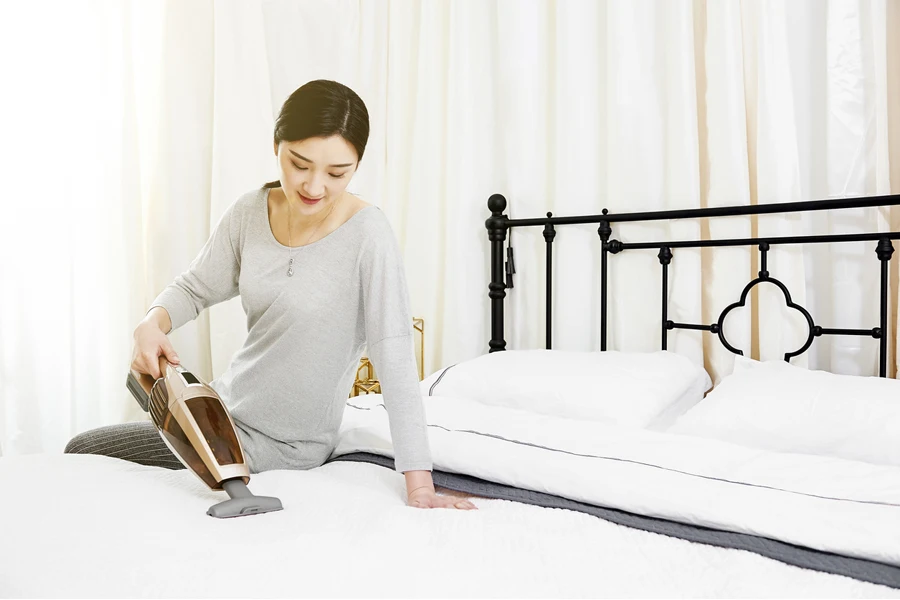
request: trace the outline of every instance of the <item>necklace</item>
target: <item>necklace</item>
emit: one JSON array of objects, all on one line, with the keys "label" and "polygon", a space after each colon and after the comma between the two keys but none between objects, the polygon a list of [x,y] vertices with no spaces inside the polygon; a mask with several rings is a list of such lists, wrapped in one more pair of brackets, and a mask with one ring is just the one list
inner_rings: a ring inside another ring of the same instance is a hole
[{"label": "necklace", "polygon": [[[290,200],[286,198],[288,203],[289,213],[289,267],[286,275],[290,277],[293,275],[293,260],[292,253],[293,247],[292,243],[291,226],[292,209]],[[310,241],[324,221],[328,219],[335,206],[340,198],[334,201],[325,218],[320,221],[313,230],[309,237],[306,240],[304,246],[309,244]]]}]

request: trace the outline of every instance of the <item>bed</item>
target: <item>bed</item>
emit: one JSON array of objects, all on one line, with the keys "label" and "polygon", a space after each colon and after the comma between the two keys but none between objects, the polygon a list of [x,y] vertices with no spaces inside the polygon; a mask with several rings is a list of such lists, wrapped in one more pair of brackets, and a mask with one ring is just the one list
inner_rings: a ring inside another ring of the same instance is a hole
[{"label": "bed", "polygon": [[[886,378],[886,307],[876,329],[836,331],[809,321],[811,335],[869,335],[881,346],[881,378],[852,378],[747,360],[704,398],[712,382],[704,371],[666,348],[666,332],[678,327],[701,328],[729,344],[722,327],[669,321],[663,299],[660,351],[651,353],[611,352],[575,353],[549,348],[539,349],[507,350],[504,335],[503,301],[508,288],[504,241],[510,227],[543,226],[550,256],[554,227],[571,222],[598,222],[605,269],[608,256],[630,248],[611,238],[611,222],[630,220],[708,217],[781,210],[820,210],[900,204],[900,196],[700,211],[511,220],[504,216],[505,198],[492,196],[490,210],[492,335],[485,355],[441,369],[421,382],[439,492],[471,497],[479,511],[429,511],[405,507],[403,477],[394,471],[387,413],[378,393],[350,397],[332,460],[314,471],[271,471],[253,476],[254,493],[280,497],[286,510],[244,519],[218,520],[206,517],[205,508],[222,499],[186,471],[171,471],[90,455],[25,455],[0,458],[0,596],[7,597],[699,597],[900,597],[900,457],[894,449],[900,425],[900,382]],[[734,407],[764,397],[795,420],[830,409],[852,435],[835,437],[835,423],[809,421],[805,438],[780,431],[772,408],[761,405],[747,415]],[[855,234],[853,241],[875,244],[883,274],[887,273],[890,243],[899,233]],[[849,393],[869,403],[863,412],[840,408]],[[585,385],[585,375],[605,381],[602,395]],[[785,239],[739,240],[764,249]],[[790,401],[815,388],[815,403]],[[666,283],[666,246],[660,248],[661,275]]]}]

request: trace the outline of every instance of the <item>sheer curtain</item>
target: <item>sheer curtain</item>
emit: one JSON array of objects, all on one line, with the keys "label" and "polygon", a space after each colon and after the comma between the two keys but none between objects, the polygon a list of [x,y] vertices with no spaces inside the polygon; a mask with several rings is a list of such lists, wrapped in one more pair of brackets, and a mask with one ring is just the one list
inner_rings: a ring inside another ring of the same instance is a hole
[{"label": "sheer curtain", "polygon": [[[59,451],[71,435],[91,427],[142,417],[122,385],[131,354],[131,331],[155,295],[192,260],[225,207],[239,195],[277,176],[270,134],[280,104],[296,87],[313,78],[337,79],[355,89],[369,106],[373,135],[351,190],[386,211],[404,250],[414,313],[426,320],[426,371],[483,353],[489,336],[486,198],[497,191],[509,198],[512,217],[762,203],[900,192],[900,46],[888,32],[900,30],[899,5],[887,0],[715,0],[489,0],[465,2],[415,0],[75,2],[39,1],[0,5],[0,56],[4,57],[3,127],[2,216],[6,233],[0,239],[0,446],[7,453]],[[878,266],[873,246],[779,248],[770,255],[770,268],[824,327],[871,327],[877,323]],[[599,349],[599,242],[595,227],[559,227],[555,246],[554,348]],[[755,251],[734,249],[676,251],[670,281],[670,316],[679,321],[712,322],[757,270]],[[654,252],[627,252],[611,259],[610,348],[652,351],[658,347],[659,266]],[[615,227],[614,236],[625,240],[737,236],[898,228],[897,211],[867,210],[826,217],[737,219]],[[543,347],[543,239],[538,229],[512,232],[518,272],[507,299],[509,348]],[[220,374],[246,334],[239,299],[212,308],[170,336],[183,361],[208,378]],[[729,339],[755,356],[774,358],[806,335],[779,295],[762,289],[757,303],[728,317]],[[819,339],[799,364],[849,373],[875,374],[877,343],[869,338]],[[707,365],[716,380],[730,371],[733,358],[708,334],[681,331],[671,334],[669,347]],[[897,259],[892,270],[892,321],[896,323]]]},{"label": "sheer curtain", "polygon": [[159,125],[142,118],[153,111],[158,70],[155,47],[158,43],[163,5],[113,2],[51,2],[37,1],[0,4],[0,75],[4,92],[0,101],[0,204],[0,435],[0,449],[7,453],[60,451],[71,433],[94,426],[135,418],[134,403],[124,402],[123,377],[130,359],[130,334],[152,290],[146,244],[147,176],[153,172],[153,136],[147,135]]}]

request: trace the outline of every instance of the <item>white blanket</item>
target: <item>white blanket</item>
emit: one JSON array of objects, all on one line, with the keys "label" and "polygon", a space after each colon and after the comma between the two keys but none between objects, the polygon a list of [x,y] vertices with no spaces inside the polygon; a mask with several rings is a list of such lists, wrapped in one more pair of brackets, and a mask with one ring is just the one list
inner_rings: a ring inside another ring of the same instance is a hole
[{"label": "white blanket", "polygon": [[[280,497],[285,511],[221,521],[205,516],[208,506],[223,499],[223,494],[209,492],[191,473],[140,466],[110,458],[81,455],[31,455],[0,458],[0,597],[582,597],[618,596],[900,597],[900,591],[792,567],[743,551],[721,549],[621,527],[582,513],[475,498],[479,511],[424,510],[405,507],[403,475],[368,464],[334,463],[308,472],[271,471],[253,477],[250,486],[255,493]],[[436,465],[470,469],[477,475],[504,468],[483,451],[500,454],[503,442],[476,437],[456,442],[457,435],[430,428]],[[385,417],[380,407],[365,411],[348,407],[342,450],[383,448]],[[556,466],[557,475],[547,478],[547,491],[557,490],[559,483],[587,491],[593,472]],[[498,479],[525,482],[542,468],[563,463],[542,458],[533,448],[528,468],[515,468]],[[610,479],[631,490],[622,493],[633,498],[640,478],[623,472]],[[429,420],[447,427],[458,423],[429,404]],[[684,502],[674,488],[658,491],[659,505],[671,496],[675,507]],[[526,421],[495,425],[500,433],[516,433],[506,427],[530,427]],[[477,424],[477,409],[456,416],[468,425]],[[873,493],[862,476],[856,493]],[[646,498],[639,505],[653,513],[657,504]],[[366,398],[353,403],[375,405],[379,398]],[[724,495],[716,503],[704,498],[703,506],[726,502]],[[531,431],[537,439],[550,433]]]},{"label": "white blanket", "polygon": [[[819,456],[762,451],[719,441],[554,417],[482,404],[461,398],[425,397],[435,468],[638,514],[765,537],[839,554],[900,566],[900,468]],[[341,440],[335,454],[362,451],[391,455],[386,413],[379,396],[355,397],[345,415]]]}]

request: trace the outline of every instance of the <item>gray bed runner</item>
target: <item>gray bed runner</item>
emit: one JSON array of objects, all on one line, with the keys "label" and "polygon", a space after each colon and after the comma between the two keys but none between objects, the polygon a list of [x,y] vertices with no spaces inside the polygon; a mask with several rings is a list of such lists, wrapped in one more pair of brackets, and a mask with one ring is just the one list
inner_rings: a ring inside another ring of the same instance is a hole
[{"label": "gray bed runner", "polygon": [[[749,551],[791,565],[816,571],[850,577],[858,580],[900,589],[900,567],[862,559],[847,557],[811,549],[757,536],[718,530],[633,514],[624,511],[587,504],[547,494],[495,483],[468,476],[434,470],[433,475],[434,485],[487,498],[514,501],[543,507],[566,509],[586,513],[619,525],[713,546]],[[394,459],[375,454],[359,452],[331,458],[328,462],[344,461],[369,463],[393,469]]]}]

